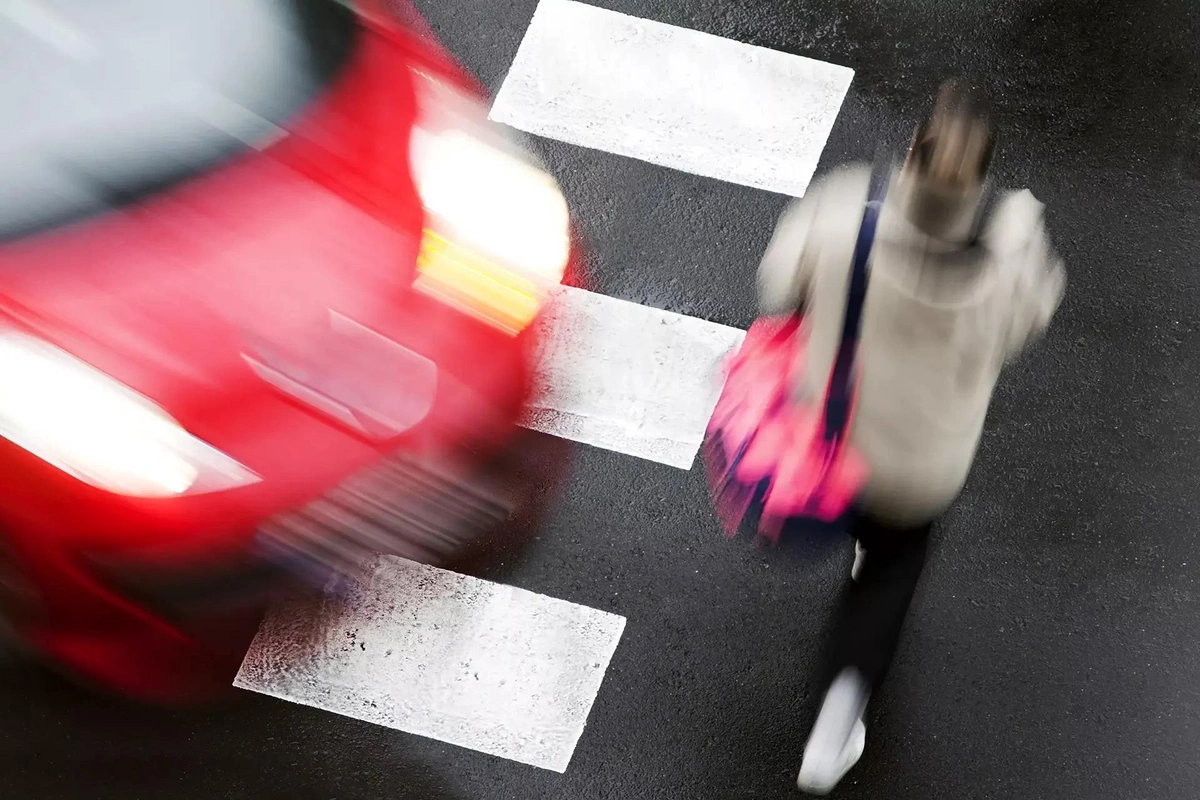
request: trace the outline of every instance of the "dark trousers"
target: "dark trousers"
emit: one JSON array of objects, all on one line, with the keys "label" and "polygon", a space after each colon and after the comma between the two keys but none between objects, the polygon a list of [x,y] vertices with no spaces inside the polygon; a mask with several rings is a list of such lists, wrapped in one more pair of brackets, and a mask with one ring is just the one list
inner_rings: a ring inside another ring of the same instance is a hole
[{"label": "dark trousers", "polygon": [[863,517],[854,524],[851,531],[866,553],[857,581],[852,581],[842,597],[833,622],[829,669],[830,681],[846,667],[855,667],[874,691],[882,681],[894,656],[905,617],[925,563],[928,537],[933,523],[912,527],[894,527]]}]

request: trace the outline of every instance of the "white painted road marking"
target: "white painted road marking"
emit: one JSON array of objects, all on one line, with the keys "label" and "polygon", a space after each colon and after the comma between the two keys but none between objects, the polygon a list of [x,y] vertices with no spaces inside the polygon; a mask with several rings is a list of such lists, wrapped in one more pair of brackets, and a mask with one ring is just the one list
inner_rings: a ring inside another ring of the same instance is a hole
[{"label": "white painted road marking", "polygon": [[565,772],[626,622],[617,615],[388,556],[379,556],[361,583],[352,583],[343,597],[291,602],[275,607],[264,621],[235,680],[234,686],[559,772]]},{"label": "white painted road marking", "polygon": [[[624,617],[390,556],[378,556],[362,579],[340,596],[293,600],[272,608],[247,653],[234,686],[559,772],[566,770],[625,625]],[[719,368],[724,356],[742,343],[744,331],[568,287],[559,287],[540,322],[542,342],[533,401],[524,424],[538,431],[690,469],[720,390]]]},{"label": "white painted road marking", "polygon": [[557,289],[540,323],[541,348],[533,396],[523,424],[533,430],[686,469],[692,466],[721,389],[720,366],[725,356],[740,345],[745,331],[573,288]]},{"label": "white painted road marking", "polygon": [[805,193],[854,73],[851,69],[606,10],[569,0],[541,0],[490,115],[492,119],[531,133],[628,156],[704,176],[796,196]]}]

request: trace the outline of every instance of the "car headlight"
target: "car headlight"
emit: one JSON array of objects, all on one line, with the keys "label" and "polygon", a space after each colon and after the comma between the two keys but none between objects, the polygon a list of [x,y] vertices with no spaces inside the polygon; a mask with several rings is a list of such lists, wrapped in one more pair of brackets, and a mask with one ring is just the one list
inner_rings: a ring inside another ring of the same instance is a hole
[{"label": "car headlight", "polygon": [[441,231],[458,241],[532,277],[556,283],[563,277],[570,249],[568,208],[553,176],[462,130],[431,131],[415,129],[412,143],[414,172],[421,200]]},{"label": "car headlight", "polygon": [[158,405],[64,351],[32,336],[10,331],[0,333],[0,435],[49,463],[91,485],[121,495],[151,498],[215,491],[256,482],[259,478],[241,465],[188,433]]},{"label": "car headlight", "polygon": [[525,327],[538,312],[546,289],[562,280],[571,251],[570,220],[567,204],[554,178],[535,164],[532,157],[486,122],[486,112],[477,101],[428,76],[416,74],[421,92],[421,120],[411,136],[411,161],[414,177],[428,220],[418,264],[417,287],[513,333]]}]

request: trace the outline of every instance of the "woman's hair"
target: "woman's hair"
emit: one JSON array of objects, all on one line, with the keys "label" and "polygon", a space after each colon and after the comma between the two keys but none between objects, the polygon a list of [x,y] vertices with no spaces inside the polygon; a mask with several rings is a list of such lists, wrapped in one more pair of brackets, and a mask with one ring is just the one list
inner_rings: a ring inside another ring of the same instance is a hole
[{"label": "woman's hair", "polygon": [[965,189],[979,184],[985,178],[995,147],[995,139],[984,100],[959,80],[951,79],[941,84],[933,109],[917,129],[908,158],[910,167],[933,185],[949,191]]}]

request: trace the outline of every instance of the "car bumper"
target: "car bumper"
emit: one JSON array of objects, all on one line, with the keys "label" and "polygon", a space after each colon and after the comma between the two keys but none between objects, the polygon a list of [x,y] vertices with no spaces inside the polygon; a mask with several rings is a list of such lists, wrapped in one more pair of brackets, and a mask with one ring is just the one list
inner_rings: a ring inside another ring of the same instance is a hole
[{"label": "car bumper", "polygon": [[[90,487],[7,442],[0,441],[0,531],[9,545],[7,572],[17,575],[23,590],[0,598],[0,612],[10,620],[25,645],[74,675],[120,693],[157,701],[177,699],[227,686],[262,605],[298,575],[318,581],[314,571],[352,568],[349,550],[370,547],[435,562],[449,556],[457,538],[467,543],[484,526],[506,514],[516,500],[491,495],[485,510],[441,518],[442,529],[434,527],[430,509],[468,509],[463,496],[521,443],[516,421],[529,387],[527,349],[524,341],[504,352],[492,352],[489,367],[512,371],[504,389],[483,399],[480,389],[448,377],[428,421],[386,444],[367,440],[280,393],[266,389],[240,402],[236,418],[229,417],[220,443],[264,479],[255,485],[208,495],[150,500],[120,497]],[[354,490],[367,474],[392,481],[385,505],[382,490],[358,511],[380,505],[383,517],[362,516],[347,527],[313,523],[339,494]]]}]

